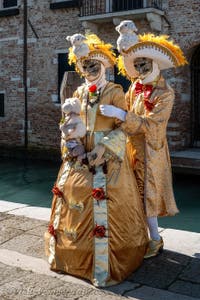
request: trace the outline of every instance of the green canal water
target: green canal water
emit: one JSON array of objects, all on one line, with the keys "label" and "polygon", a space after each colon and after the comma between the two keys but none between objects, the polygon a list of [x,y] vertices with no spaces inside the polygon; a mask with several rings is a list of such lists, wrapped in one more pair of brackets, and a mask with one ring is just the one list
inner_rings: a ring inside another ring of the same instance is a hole
[{"label": "green canal water", "polygon": [[[14,202],[26,204],[34,206],[49,207],[51,206],[52,193],[51,192],[52,187],[56,179],[59,168],[59,163],[52,163],[41,161],[27,162],[25,163],[21,161],[1,159],[0,166],[0,200],[4,200]],[[159,218],[159,225],[160,227],[184,230],[196,232],[200,232],[200,176],[194,175],[173,174],[173,181],[175,197],[180,213],[173,217],[169,217]]]}]

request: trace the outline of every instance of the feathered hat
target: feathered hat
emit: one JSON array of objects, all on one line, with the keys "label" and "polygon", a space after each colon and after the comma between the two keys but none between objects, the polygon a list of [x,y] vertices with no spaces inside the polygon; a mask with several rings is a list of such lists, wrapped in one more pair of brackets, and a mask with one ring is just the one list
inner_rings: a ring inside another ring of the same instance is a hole
[{"label": "feathered hat", "polygon": [[169,36],[165,35],[156,36],[150,33],[149,34],[139,35],[138,38],[138,42],[134,44],[125,51],[122,52],[118,59],[118,67],[121,74],[130,78],[135,78],[138,74],[134,66],[133,62],[136,58],[141,57],[146,57],[151,59],[157,63],[160,70],[163,70],[176,67],[182,66],[188,63],[182,51],[178,45],[174,44],[174,41],[169,40]]},{"label": "feathered hat", "polygon": [[69,48],[69,64],[74,64],[77,72],[82,73],[83,71],[82,66],[82,62],[86,59],[94,59],[100,61],[105,67],[106,68],[113,67],[116,62],[116,56],[112,49],[114,47],[110,44],[107,44],[102,41],[94,34],[87,34],[89,35],[85,35],[85,39],[82,38],[82,43],[80,43],[76,46],[73,41],[72,37],[67,37],[67,40],[70,40],[73,47]]}]

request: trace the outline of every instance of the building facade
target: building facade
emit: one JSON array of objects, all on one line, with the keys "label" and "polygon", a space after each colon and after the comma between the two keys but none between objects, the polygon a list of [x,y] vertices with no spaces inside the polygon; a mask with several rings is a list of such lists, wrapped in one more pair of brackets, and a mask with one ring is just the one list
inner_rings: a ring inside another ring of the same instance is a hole
[{"label": "building facade", "polygon": [[[115,26],[123,19],[133,19],[138,29],[139,33],[152,32],[159,34],[168,34],[180,46],[187,58],[189,64],[173,71],[169,70],[165,74],[170,84],[175,90],[176,98],[168,129],[168,142],[171,150],[181,150],[193,147],[200,148],[200,29],[198,25],[200,18],[200,0],[187,1],[183,0],[176,1],[172,0],[155,1],[143,0],[132,1],[118,0],[84,0],[80,1],[32,0],[0,0],[0,59],[1,63],[0,76],[0,146],[24,146],[51,149],[59,149],[60,135],[58,124],[61,117],[59,89],[65,72],[74,70],[67,63],[67,49],[70,45],[66,40],[66,36],[76,33],[95,32],[106,42],[111,42],[115,47],[118,34],[115,30]],[[111,80],[122,84],[126,91],[127,83],[114,69],[110,76]]]}]

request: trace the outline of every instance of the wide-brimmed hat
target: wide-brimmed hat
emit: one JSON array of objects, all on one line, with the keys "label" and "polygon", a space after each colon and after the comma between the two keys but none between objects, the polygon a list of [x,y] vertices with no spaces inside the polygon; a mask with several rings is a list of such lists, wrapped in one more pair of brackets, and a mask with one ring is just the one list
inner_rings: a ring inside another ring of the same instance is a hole
[{"label": "wide-brimmed hat", "polygon": [[82,64],[82,62],[86,59],[93,59],[101,62],[105,67],[105,68],[109,68],[113,66],[116,62],[116,56],[113,50],[112,51],[113,47],[110,43],[105,43],[101,40],[94,34],[87,34],[89,35],[85,35],[85,39],[82,39],[82,43],[77,46],[73,45],[73,43],[72,42],[73,47],[69,48],[69,64],[74,64],[76,68],[76,69],[79,73],[83,73]]},{"label": "wide-brimmed hat", "polygon": [[138,42],[133,45],[126,50],[122,52],[118,60],[118,66],[121,74],[126,76],[130,78],[136,78],[138,73],[136,70],[133,62],[136,58],[143,57],[149,58],[156,62],[160,70],[163,70],[180,66],[185,65],[187,61],[182,51],[179,46],[174,43],[173,41],[169,40],[169,36],[165,35],[156,36],[149,33],[150,34],[138,35]]}]

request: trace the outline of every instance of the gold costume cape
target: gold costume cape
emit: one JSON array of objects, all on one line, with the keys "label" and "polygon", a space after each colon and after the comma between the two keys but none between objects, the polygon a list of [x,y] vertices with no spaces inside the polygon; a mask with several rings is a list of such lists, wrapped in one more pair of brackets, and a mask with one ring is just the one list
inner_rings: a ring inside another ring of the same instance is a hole
[{"label": "gold costume cape", "polygon": [[135,82],[131,85],[126,95],[127,104],[130,111],[127,113],[126,120],[122,125],[122,127],[129,135],[128,151],[133,152],[132,148],[136,149],[134,169],[141,196],[144,200],[144,204],[146,209],[146,213],[148,217],[173,215],[178,212],[174,197],[172,184],[171,165],[166,134],[167,123],[171,113],[174,97],[173,89],[166,84],[165,80],[161,77],[157,83],[150,98],[154,105],[153,109],[150,111],[145,110],[143,94],[135,95],[134,89],[135,87]]},{"label": "gold costume cape", "polygon": [[[52,270],[63,271],[69,274],[90,280],[95,286],[106,286],[119,283],[141,265],[148,241],[145,217],[143,204],[140,198],[136,180],[126,155],[126,137],[114,118],[105,117],[100,114],[99,104],[111,104],[126,109],[122,88],[118,85],[111,83],[107,83],[100,97],[100,102],[92,107],[88,106],[87,114],[85,113],[87,94],[87,90],[84,85],[78,88],[73,96],[79,97],[82,103],[82,120],[87,123],[88,138],[86,147],[88,151],[92,150],[97,143],[103,144],[106,148],[105,157],[107,156],[107,175],[103,172],[101,166],[96,168],[96,175],[89,172],[88,167],[81,168],[69,161],[64,161],[59,172],[56,185],[64,193],[64,200],[57,196],[53,198],[50,223],[54,228],[55,234],[45,233],[46,251]],[[102,187],[106,194],[106,199],[98,201],[92,196],[92,189]],[[103,225],[106,230],[104,237],[98,237],[92,233],[96,225]]]}]

